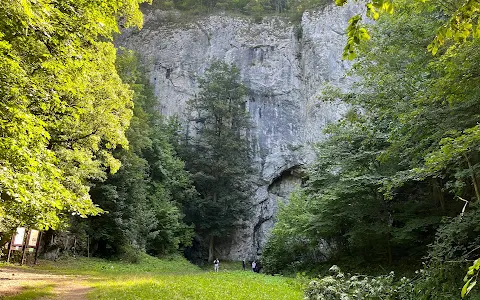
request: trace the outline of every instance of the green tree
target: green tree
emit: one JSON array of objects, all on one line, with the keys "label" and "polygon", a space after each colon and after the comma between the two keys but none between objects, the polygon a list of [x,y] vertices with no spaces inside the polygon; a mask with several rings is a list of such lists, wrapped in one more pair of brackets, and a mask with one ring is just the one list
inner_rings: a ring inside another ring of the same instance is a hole
[{"label": "green tree", "polygon": [[[294,236],[303,236],[314,245],[322,239],[333,239],[339,246],[342,256],[367,257],[365,253],[378,255],[372,257],[387,257],[389,247],[392,252],[392,259],[407,257],[420,261],[420,257],[426,253],[426,243],[433,242],[434,232],[440,225],[441,216],[461,213],[463,203],[454,199],[459,198],[472,202],[477,201],[479,152],[476,132],[479,112],[478,99],[477,57],[478,41],[467,41],[447,51],[440,57],[435,57],[424,50],[431,41],[431,35],[442,21],[438,16],[442,12],[441,8],[427,7],[417,3],[410,3],[400,7],[394,16],[380,20],[374,25],[372,42],[362,45],[359,60],[352,73],[359,77],[358,84],[348,93],[326,92],[327,97],[339,98],[354,107],[339,124],[330,128],[328,141],[320,145],[317,166],[309,174],[309,180],[302,192],[306,217],[292,220],[298,201],[292,201],[292,209],[288,204],[274,232],[272,243],[286,235],[280,228],[287,227],[296,230]],[[278,243],[272,250],[288,252],[289,247]],[[473,239],[469,249],[475,249],[478,243]],[[459,240],[466,231],[451,237]],[[307,251],[312,251],[313,246],[306,246]],[[466,259],[456,256],[459,261]]]},{"label": "green tree", "polygon": [[[380,23],[373,44],[368,46],[355,71],[364,76],[361,90],[371,92],[351,97],[367,111],[373,111],[392,120],[388,135],[391,145],[380,159],[398,158],[401,169],[384,183],[384,191],[392,195],[398,194],[399,187],[428,181],[435,182],[439,192],[432,200],[440,202],[442,206],[456,204],[456,214],[462,212],[463,202],[453,203],[452,198],[460,199],[467,202],[465,216],[449,220],[439,230],[428,259],[430,276],[423,291],[439,299],[451,299],[454,295],[447,291],[459,286],[459,272],[468,259],[478,257],[478,241],[475,235],[476,224],[470,216],[478,212],[468,213],[480,198],[478,177],[479,171],[479,137],[478,116],[480,112],[478,102],[480,92],[478,88],[478,39],[467,39],[472,32],[475,38],[477,28],[474,23],[478,21],[478,2],[464,1],[457,2],[448,9],[435,0],[428,5],[414,4],[401,6],[394,17]],[[439,57],[431,57],[423,50],[430,44],[429,49],[433,54],[444,41],[449,47],[443,48]],[[470,290],[475,282],[472,276],[464,287],[463,294]],[[431,43],[431,38],[439,26],[435,40]],[[474,275],[475,264],[467,276]],[[409,31],[401,28],[408,25]],[[397,34],[393,28],[401,29]],[[445,266],[445,260],[452,262]]]},{"label": "green tree", "polygon": [[[461,43],[466,41],[467,39],[480,37],[480,21],[479,23],[480,3],[476,0],[464,0],[447,2],[443,1],[433,1],[419,0],[424,6],[429,8],[433,7],[437,8],[441,8],[443,14],[442,18],[443,20],[442,25],[435,27],[437,33],[432,35],[433,40],[428,45],[427,49],[434,55],[439,51],[440,47],[452,40],[456,43]],[[361,23],[362,19],[361,15],[356,15],[350,19],[349,24],[347,29],[348,37],[347,43],[344,49],[343,58],[354,59],[357,54],[356,47],[363,41],[369,40],[370,36],[367,29]],[[398,2],[390,0],[377,0],[366,3],[366,16],[377,21],[382,13],[393,14],[395,7],[402,6],[405,2],[400,1]],[[336,5],[342,6],[348,2],[348,0],[335,0]]]},{"label": "green tree", "polygon": [[423,9],[422,5],[413,4],[402,7],[395,16],[379,23],[373,43],[365,45],[364,54],[356,65],[355,72],[363,77],[357,89],[362,92],[344,95],[343,99],[351,104],[358,105],[378,118],[389,121],[389,127],[387,132],[390,145],[379,158],[383,160],[398,159],[399,171],[384,183],[384,190],[395,192],[395,188],[407,182],[436,179],[444,190],[468,200],[478,199],[478,101],[479,90],[476,75],[477,69],[476,65],[478,41],[468,41],[449,50],[439,57],[433,57],[424,51],[424,47],[429,43],[429,37],[441,21],[437,16],[440,9]]},{"label": "green tree", "polygon": [[247,136],[250,125],[249,116],[245,106],[245,98],[247,90],[240,82],[239,70],[235,67],[218,61],[213,63],[199,80],[201,90],[197,97],[189,101],[189,112],[195,117],[191,121],[195,124],[191,139],[186,146],[187,152],[186,161],[188,170],[192,173],[196,188],[200,194],[200,198],[186,204],[186,215],[196,224],[196,232],[209,241],[209,260],[213,260],[215,238],[223,238],[229,235],[246,214],[250,188],[249,183],[249,177],[252,164]]},{"label": "green tree", "polygon": [[0,147],[0,223],[9,229],[19,225],[57,228],[65,217],[73,213],[83,216],[100,213],[100,209],[92,204],[89,195],[88,180],[104,178],[107,169],[113,173],[119,168],[119,162],[110,154],[117,145],[127,146],[127,140],[124,134],[132,114],[131,90],[120,80],[115,68],[115,49],[111,41],[114,33],[119,32],[119,22],[124,26],[142,26],[142,15],[137,6],[144,0],[128,0],[93,2],[89,1],[17,1],[1,0],[0,5]]},{"label": "green tree", "polygon": [[153,255],[163,255],[175,252],[182,245],[190,245],[194,230],[183,222],[182,206],[196,194],[189,175],[184,169],[184,163],[177,157],[172,145],[168,142],[169,138],[163,119],[155,109],[157,100],[136,55],[132,52],[123,50],[117,60],[117,68],[123,81],[129,84],[134,92],[134,111],[130,126],[126,133],[131,146],[127,149],[117,149],[113,155],[121,161],[122,165],[117,173],[109,176],[105,181],[96,183],[90,192],[94,203],[105,209],[109,213],[86,220],[88,227],[87,231],[92,241],[92,248],[95,255],[105,256],[126,255],[135,257],[135,253],[146,252]]},{"label": "green tree", "polygon": [[267,272],[298,272],[312,269],[325,261],[337,263],[350,260],[350,265],[388,264],[406,257],[412,260],[420,260],[426,249],[427,241],[433,241],[434,230],[441,220],[442,209],[437,203],[430,201],[428,185],[420,185],[405,187],[399,192],[400,195],[388,200],[381,191],[382,182],[397,171],[397,161],[381,161],[377,159],[389,146],[385,131],[387,122],[383,124],[371,122],[368,117],[359,114],[352,110],[340,124],[329,126],[330,139],[317,145],[317,160],[308,172],[308,180],[303,188],[289,199],[289,203],[280,209],[277,222],[265,248],[263,259]]}]

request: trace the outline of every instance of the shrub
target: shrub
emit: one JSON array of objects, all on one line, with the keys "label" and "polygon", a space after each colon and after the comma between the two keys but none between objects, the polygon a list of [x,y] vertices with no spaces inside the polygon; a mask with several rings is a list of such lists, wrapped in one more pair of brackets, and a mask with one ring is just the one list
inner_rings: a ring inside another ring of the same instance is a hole
[{"label": "shrub", "polygon": [[133,245],[122,245],[120,248],[120,253],[119,257],[121,261],[123,261],[136,264],[140,262],[143,252],[139,249]]},{"label": "shrub", "polygon": [[387,300],[388,299],[416,299],[413,281],[404,277],[397,282],[394,282],[394,273],[391,272],[387,275],[372,277],[361,275],[355,275],[345,274],[335,265],[330,268],[332,275],[316,280],[311,281],[305,292],[305,299],[326,300],[338,300],[369,299]]}]

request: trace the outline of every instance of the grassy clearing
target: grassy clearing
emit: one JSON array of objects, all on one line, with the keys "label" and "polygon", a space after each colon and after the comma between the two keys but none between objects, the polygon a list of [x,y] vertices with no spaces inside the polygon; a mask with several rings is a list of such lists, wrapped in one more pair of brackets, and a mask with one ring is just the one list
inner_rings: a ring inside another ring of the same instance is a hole
[{"label": "grassy clearing", "polygon": [[113,279],[106,281],[99,281],[94,285],[95,289],[90,295],[92,299],[197,299],[302,299],[301,286],[295,280],[274,276],[268,276],[245,271],[233,271],[216,273],[210,272],[205,272],[193,274],[176,274],[151,277],[137,277],[131,278]]},{"label": "grassy clearing", "polygon": [[[214,273],[208,264],[204,270],[191,264],[182,257],[174,257],[162,260],[147,256],[143,256],[140,264],[131,264],[119,261],[114,262],[98,259],[92,259],[82,258],[61,260],[56,262],[43,262],[32,269],[36,272],[64,275],[82,275],[83,283],[93,289],[88,294],[88,299],[114,299],[118,300],[129,299],[245,299],[302,299],[302,285],[299,280],[277,276],[270,276],[241,270],[241,262],[221,262],[220,272]],[[38,299],[50,295],[45,287],[43,295],[38,290],[38,295],[32,294],[31,298],[6,298],[7,300],[16,299]],[[27,289],[20,295],[26,295],[33,289]]]}]

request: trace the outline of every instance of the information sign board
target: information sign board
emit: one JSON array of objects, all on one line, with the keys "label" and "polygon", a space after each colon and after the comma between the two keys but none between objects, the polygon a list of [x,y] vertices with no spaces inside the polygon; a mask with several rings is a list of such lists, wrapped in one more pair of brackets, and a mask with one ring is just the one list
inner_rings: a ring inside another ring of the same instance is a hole
[{"label": "information sign board", "polygon": [[16,234],[13,240],[12,246],[17,247],[23,246],[24,242],[25,232],[25,228],[21,227],[20,226],[17,230]]},{"label": "information sign board", "polygon": [[31,231],[30,229],[29,241],[28,239],[27,247],[37,248],[37,243],[39,235],[39,231],[37,230],[32,229]]}]

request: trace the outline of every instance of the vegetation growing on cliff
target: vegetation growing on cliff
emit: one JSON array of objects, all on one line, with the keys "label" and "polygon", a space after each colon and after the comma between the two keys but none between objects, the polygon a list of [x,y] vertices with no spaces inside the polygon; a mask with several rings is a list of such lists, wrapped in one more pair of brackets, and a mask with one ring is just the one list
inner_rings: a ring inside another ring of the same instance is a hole
[{"label": "vegetation growing on cliff", "polygon": [[178,9],[183,11],[198,12],[210,12],[222,10],[232,11],[250,15],[259,15],[267,13],[292,13],[298,15],[300,15],[307,9],[323,6],[327,4],[333,3],[333,1],[327,0],[153,0],[153,6],[163,9]]}]

